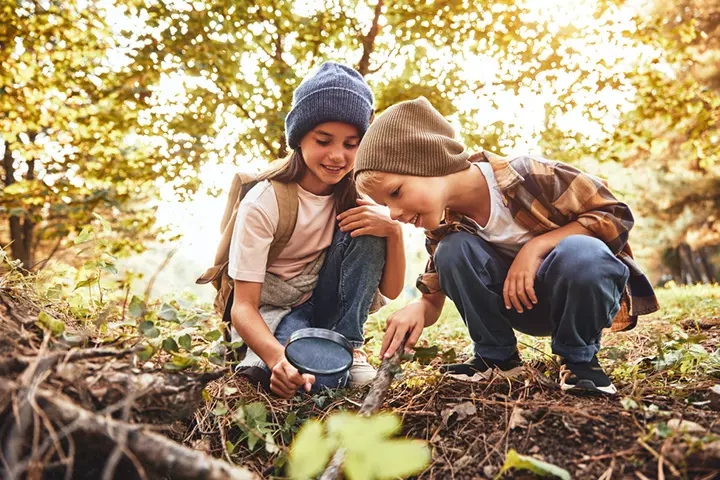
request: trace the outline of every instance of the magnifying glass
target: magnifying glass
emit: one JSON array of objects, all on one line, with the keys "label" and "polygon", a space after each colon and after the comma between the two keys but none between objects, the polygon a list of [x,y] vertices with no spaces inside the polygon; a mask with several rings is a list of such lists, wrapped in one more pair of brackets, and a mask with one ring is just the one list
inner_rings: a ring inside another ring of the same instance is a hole
[{"label": "magnifying glass", "polygon": [[333,375],[345,372],[350,368],[353,362],[353,347],[342,334],[330,330],[319,328],[305,328],[296,331],[288,338],[285,348],[285,354],[290,364],[297,368],[300,373],[307,373],[317,375]]}]

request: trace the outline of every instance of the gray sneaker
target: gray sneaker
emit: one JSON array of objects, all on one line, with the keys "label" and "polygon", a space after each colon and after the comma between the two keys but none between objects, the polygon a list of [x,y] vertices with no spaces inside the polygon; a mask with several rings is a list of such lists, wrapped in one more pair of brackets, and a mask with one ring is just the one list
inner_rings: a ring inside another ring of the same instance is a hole
[{"label": "gray sneaker", "polygon": [[369,364],[367,354],[362,348],[356,348],[353,352],[353,363],[349,371],[349,385],[352,387],[358,387],[366,385],[372,382],[376,375],[377,371],[373,366]]}]

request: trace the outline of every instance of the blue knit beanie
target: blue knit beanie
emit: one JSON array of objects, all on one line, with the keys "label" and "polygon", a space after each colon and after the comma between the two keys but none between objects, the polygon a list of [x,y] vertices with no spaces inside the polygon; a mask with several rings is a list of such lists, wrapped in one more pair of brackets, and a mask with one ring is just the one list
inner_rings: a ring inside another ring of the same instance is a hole
[{"label": "blue knit beanie", "polygon": [[325,62],[319,69],[315,75],[304,80],[295,90],[293,96],[293,106],[285,120],[287,142],[290,149],[297,149],[302,138],[317,125],[327,122],[341,122],[356,125],[361,137],[366,132],[373,112],[374,100],[372,92],[362,76],[352,68],[333,62]]}]

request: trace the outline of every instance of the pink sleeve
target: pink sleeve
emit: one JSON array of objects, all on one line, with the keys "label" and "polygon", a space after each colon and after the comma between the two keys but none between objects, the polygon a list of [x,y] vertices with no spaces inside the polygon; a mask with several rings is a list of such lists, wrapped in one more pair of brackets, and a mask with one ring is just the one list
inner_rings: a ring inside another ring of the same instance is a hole
[{"label": "pink sleeve", "polygon": [[274,234],[274,226],[270,216],[262,206],[254,202],[242,202],[239,208],[230,246],[228,272],[231,278],[236,280],[263,283],[267,266],[267,258]]}]

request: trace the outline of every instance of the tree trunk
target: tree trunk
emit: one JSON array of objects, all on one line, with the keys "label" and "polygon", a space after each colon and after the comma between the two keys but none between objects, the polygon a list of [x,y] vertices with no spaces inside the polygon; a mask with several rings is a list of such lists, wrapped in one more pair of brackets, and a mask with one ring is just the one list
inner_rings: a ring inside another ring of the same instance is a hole
[{"label": "tree trunk", "polygon": [[[32,240],[32,235],[34,227],[34,223],[28,218],[23,218],[12,214],[9,219],[9,224],[11,239],[11,251],[13,258],[20,260],[24,269],[29,269],[32,265],[32,251],[34,247]],[[5,187],[8,187],[16,182],[14,174],[15,173],[12,154],[9,144],[5,143],[5,151],[3,156],[4,180]],[[32,176],[32,168],[28,173]]]}]

